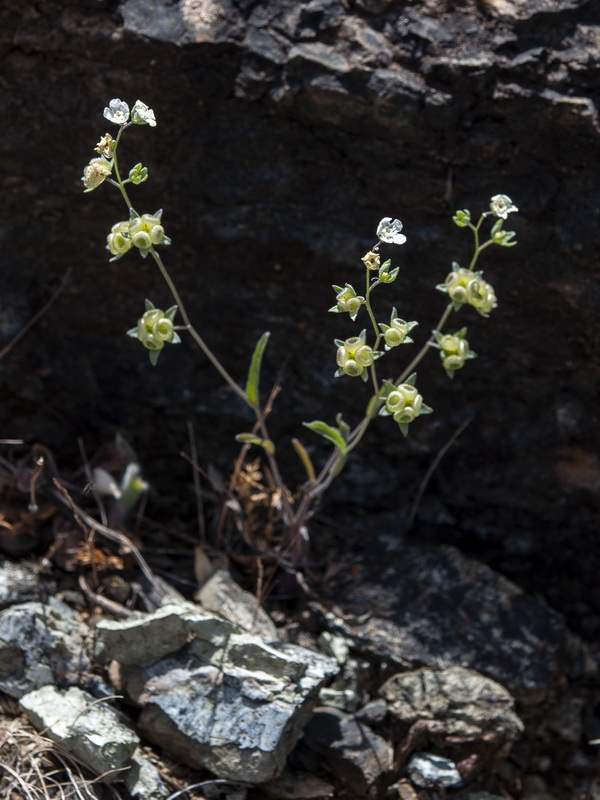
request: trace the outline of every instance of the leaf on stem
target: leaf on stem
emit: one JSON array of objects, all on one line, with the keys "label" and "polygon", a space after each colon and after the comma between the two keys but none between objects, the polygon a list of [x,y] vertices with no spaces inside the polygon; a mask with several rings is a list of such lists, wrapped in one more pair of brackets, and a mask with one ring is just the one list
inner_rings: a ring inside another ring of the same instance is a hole
[{"label": "leaf on stem", "polygon": [[308,478],[311,483],[314,483],[316,479],[316,473],[311,458],[303,444],[298,439],[294,438],[292,440],[292,444],[304,467]]},{"label": "leaf on stem", "polygon": [[272,455],[275,453],[275,444],[269,439],[263,439],[252,433],[242,433],[235,436],[236,441],[246,444],[253,444],[261,447],[268,453]]},{"label": "leaf on stem", "polygon": [[258,341],[252,356],[245,390],[249,403],[254,407],[258,407],[259,401],[259,382],[262,359],[268,340],[270,336],[270,332],[265,332]]},{"label": "leaf on stem", "polygon": [[302,424],[306,427],[329,441],[335,446],[342,455],[346,455],[347,451],[347,444],[343,436],[338,429],[318,420],[316,420],[309,423],[305,422]]}]

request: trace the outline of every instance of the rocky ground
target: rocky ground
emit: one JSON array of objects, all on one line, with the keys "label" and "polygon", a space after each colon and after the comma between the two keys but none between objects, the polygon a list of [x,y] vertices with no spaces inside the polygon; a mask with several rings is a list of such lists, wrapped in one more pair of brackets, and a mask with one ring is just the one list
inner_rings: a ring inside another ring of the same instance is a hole
[{"label": "rocky ground", "polygon": [[563,616],[489,567],[460,553],[454,546],[413,543],[384,516],[372,520],[368,530],[314,521],[315,549],[305,579],[295,576],[293,593],[284,573],[274,580],[264,608],[232,578],[252,583],[251,570],[239,568],[246,545],[217,550],[209,544],[173,547],[177,525],[169,533],[146,520],[133,538],[101,523],[94,507],[72,481],[51,485],[43,471],[37,478],[37,511],[31,505],[32,470],[10,468],[6,460],[3,475],[5,506],[0,546],[22,557],[3,560],[0,569],[0,680],[4,708],[1,743],[3,798],[60,797],[56,782],[77,785],[84,797],[161,800],[174,797],[291,800],[382,798],[393,800],[426,800],[446,796],[460,800],[595,800],[599,795],[598,651],[570,631]]}]

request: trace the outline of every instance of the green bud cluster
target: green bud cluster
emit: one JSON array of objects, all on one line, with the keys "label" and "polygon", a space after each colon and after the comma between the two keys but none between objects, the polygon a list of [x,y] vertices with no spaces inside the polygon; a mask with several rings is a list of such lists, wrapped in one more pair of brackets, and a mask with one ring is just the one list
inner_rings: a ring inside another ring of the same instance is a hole
[{"label": "green bud cluster", "polygon": [[172,242],[165,234],[164,229],[161,223],[162,210],[158,210],[154,215],[146,214],[140,216],[133,212],[130,220],[116,223],[107,238],[107,247],[113,256],[112,261],[119,259],[133,247],[138,248],[142,256],[146,257],[150,249],[155,245],[167,245]]},{"label": "green bud cluster", "polygon": [[336,293],[336,305],[329,309],[330,312],[339,313],[347,312],[354,321],[361,307],[365,301],[364,296],[359,296],[355,290],[350,284],[346,284],[343,288],[336,285],[332,287]]},{"label": "green bud cluster", "polygon": [[413,341],[408,334],[419,323],[415,321],[407,322],[397,317],[397,312],[394,307],[391,314],[390,324],[378,323],[383,335],[385,343],[385,351],[389,350],[402,344],[413,343]]},{"label": "green bud cluster", "polygon": [[436,331],[435,338],[440,351],[440,357],[442,361],[442,365],[449,377],[453,378],[455,372],[463,367],[466,361],[476,357],[476,354],[470,350],[469,343],[466,338],[467,329],[463,328],[454,334],[441,334]]},{"label": "green bud cluster", "polygon": [[181,341],[179,336],[174,327],[174,318],[177,311],[176,304],[165,311],[154,307],[150,300],[145,300],[146,311],[138,321],[137,326],[127,331],[127,335],[138,339],[150,353],[150,360],[152,364],[156,364],[160,352],[167,343],[175,344]]},{"label": "green bud cluster", "polygon": [[447,293],[457,309],[464,304],[472,305],[482,316],[488,316],[489,312],[497,305],[495,293],[493,287],[481,278],[482,273],[462,268],[457,264],[453,262],[453,269],[448,275],[444,283],[436,287],[440,290]]},{"label": "green bud cluster", "polygon": [[405,436],[408,431],[408,425],[420,415],[432,413],[432,409],[424,404],[422,396],[415,385],[417,373],[413,373],[404,383],[397,385],[389,381],[384,381],[382,392],[385,399],[385,404],[378,413],[382,416],[392,416]]},{"label": "green bud cluster", "polygon": [[366,382],[367,378],[366,368],[372,365],[381,354],[366,344],[366,330],[363,330],[359,336],[349,338],[344,341],[336,339],[335,343],[338,347],[336,356],[336,360],[339,368],[334,375],[337,377],[347,375],[353,377],[362,377]]}]

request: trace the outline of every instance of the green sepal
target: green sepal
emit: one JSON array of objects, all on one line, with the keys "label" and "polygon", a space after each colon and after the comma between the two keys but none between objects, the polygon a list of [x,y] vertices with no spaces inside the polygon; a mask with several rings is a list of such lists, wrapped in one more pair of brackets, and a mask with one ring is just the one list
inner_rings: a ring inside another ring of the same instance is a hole
[{"label": "green sepal", "polygon": [[399,273],[399,267],[396,267],[388,273],[380,273],[380,278],[381,282],[385,284],[389,284],[395,281]]},{"label": "green sepal", "polygon": [[342,418],[341,412],[336,415],[336,422],[338,426],[340,433],[346,442],[351,431],[351,428]]},{"label": "green sepal", "polygon": [[182,340],[176,331],[173,331],[172,336],[168,343],[170,344],[174,344],[181,343]]},{"label": "green sepal", "polygon": [[409,423],[398,423],[398,425],[404,437],[406,437],[408,433],[409,429]]},{"label": "green sepal", "polygon": [[236,441],[246,444],[253,444],[261,447],[272,456],[275,452],[275,444],[269,439],[263,439],[252,433],[242,433],[235,436]]},{"label": "green sepal", "polygon": [[263,355],[271,332],[264,332],[257,343],[252,356],[245,390],[249,404],[253,407],[258,407],[259,401],[259,386],[260,372]]},{"label": "green sepal", "polygon": [[133,208],[129,208],[129,220],[132,221],[139,218],[140,216]]},{"label": "green sepal", "polygon": [[162,350],[149,350],[149,360],[154,367],[157,363],[159,357]]},{"label": "green sepal", "polygon": [[368,372],[366,369],[360,374],[360,378],[364,381],[362,382],[367,382],[368,380]]},{"label": "green sepal", "polygon": [[347,453],[347,445],[345,439],[338,429],[318,420],[316,420],[309,423],[305,422],[302,424],[306,427],[329,441],[333,444],[341,454],[345,456]]},{"label": "green sepal", "polygon": [[344,342],[343,340],[335,339],[334,342],[337,347],[342,347],[344,346]]},{"label": "green sepal", "polygon": [[328,310],[329,312],[336,313],[343,313],[342,311],[337,304],[329,309]]},{"label": "green sepal", "polygon": [[174,322],[174,318],[176,314],[178,309],[178,305],[174,305],[169,308],[165,311],[165,317],[169,319],[172,322]]},{"label": "green sepal", "polygon": [[502,230],[503,225],[504,221],[502,218],[499,218],[494,224],[491,229],[490,233],[491,237],[494,237],[498,232]]},{"label": "green sepal", "polygon": [[336,285],[332,285],[333,290],[336,292],[336,295],[343,291],[343,287],[338,286]]},{"label": "green sepal", "polygon": [[471,215],[470,210],[464,209],[462,210],[458,210],[452,218],[453,222],[459,227],[467,227],[471,221]]},{"label": "green sepal", "polygon": [[137,332],[137,327],[130,329],[126,332],[127,336],[138,339]]},{"label": "green sepal", "polygon": [[416,384],[417,374],[418,373],[414,372],[402,383],[410,385],[414,387]]},{"label": "green sepal", "polygon": [[155,307],[153,303],[148,299],[145,299],[145,307],[146,311],[152,310],[156,308]]},{"label": "green sepal", "polygon": [[154,216],[160,221],[162,217],[163,211],[162,207],[161,209],[157,210],[153,216]]},{"label": "green sepal", "polygon": [[427,415],[433,413],[433,409],[423,403],[421,407],[421,408],[419,416],[423,415]]}]

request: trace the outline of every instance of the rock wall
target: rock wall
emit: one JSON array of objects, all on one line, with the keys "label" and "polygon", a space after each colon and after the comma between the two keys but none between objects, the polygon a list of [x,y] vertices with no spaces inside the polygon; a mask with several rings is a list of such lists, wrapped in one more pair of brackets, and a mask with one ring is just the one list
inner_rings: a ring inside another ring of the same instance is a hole
[{"label": "rock wall", "polygon": [[236,452],[231,436],[248,425],[245,414],[200,355],[184,344],[152,368],[137,344],[123,335],[141,314],[146,295],[158,305],[169,301],[153,266],[133,255],[110,265],[104,248],[106,232],[124,213],[116,193],[107,186],[84,196],[78,179],[106,125],[100,113],[109,98],[142,99],[157,111],[158,128],[133,130],[123,145],[123,157],[149,165],[150,178],[134,195],[141,211],[165,208],[164,223],[174,245],[165,255],[199,328],[233,374],[243,380],[254,343],[263,330],[272,330],[266,371],[270,381],[286,366],[272,427],[285,441],[301,432],[300,420],[333,418],[340,409],[350,421],[366,397],[363,385],[333,380],[333,338],[356,333],[347,319],[326,313],[334,300],[330,284],[363,279],[361,261],[381,216],[401,217],[409,241],[395,255],[402,274],[387,296],[406,319],[419,319],[421,342],[439,317],[444,298],[433,290],[455,260],[465,263],[471,242],[449,219],[455,208],[485,209],[493,193],[508,193],[520,208],[509,226],[517,231],[518,248],[486,253],[482,266],[500,301],[490,320],[460,312],[479,358],[450,383],[434,359],[420,370],[420,385],[435,415],[416,422],[406,443],[380,420],[328,504],[330,516],[353,501],[364,509],[407,509],[428,464],[465,418],[473,419],[438,471],[420,511],[421,523],[458,524],[468,548],[487,549],[513,573],[524,559],[536,565],[528,586],[543,589],[565,572],[582,579],[586,610],[600,605],[595,579],[593,515],[599,500],[598,355],[599,136],[600,6],[591,0],[466,0],[332,0],[252,2],[248,0],[90,0],[86,3],[42,0],[34,5],[7,1],[0,11],[1,177],[5,200],[0,332],[7,343],[46,300],[69,268],[73,273],[54,308],[0,361],[4,436],[43,441],[60,454],[65,471],[74,467],[79,436],[90,450],[120,429],[132,440],[158,494],[182,490],[189,474],[177,453],[187,446],[186,419],[193,419],[200,441],[200,458],[227,467]]}]

